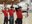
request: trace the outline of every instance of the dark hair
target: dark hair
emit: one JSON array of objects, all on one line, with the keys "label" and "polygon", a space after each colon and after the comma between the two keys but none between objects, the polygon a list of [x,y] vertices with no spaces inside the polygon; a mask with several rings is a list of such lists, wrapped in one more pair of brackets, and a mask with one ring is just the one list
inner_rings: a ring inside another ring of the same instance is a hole
[{"label": "dark hair", "polygon": [[4,9],[6,9],[5,7]]},{"label": "dark hair", "polygon": [[16,11],[18,11],[18,8],[15,8]]},{"label": "dark hair", "polygon": [[22,8],[23,7],[19,6],[18,9]]},{"label": "dark hair", "polygon": [[11,6],[10,8],[15,8]]}]

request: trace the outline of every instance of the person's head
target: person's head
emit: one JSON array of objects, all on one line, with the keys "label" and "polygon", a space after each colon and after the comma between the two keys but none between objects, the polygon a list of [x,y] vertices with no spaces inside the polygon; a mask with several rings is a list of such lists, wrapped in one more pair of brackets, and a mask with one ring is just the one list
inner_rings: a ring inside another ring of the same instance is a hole
[{"label": "person's head", "polygon": [[3,9],[6,10],[6,8]]},{"label": "person's head", "polygon": [[13,9],[15,8],[11,6],[10,8]]},{"label": "person's head", "polygon": [[7,10],[6,6],[4,9],[5,10]]},{"label": "person's head", "polygon": [[17,8],[20,10],[23,8],[20,6]]},{"label": "person's head", "polygon": [[16,11],[18,11],[18,8],[15,8]]}]

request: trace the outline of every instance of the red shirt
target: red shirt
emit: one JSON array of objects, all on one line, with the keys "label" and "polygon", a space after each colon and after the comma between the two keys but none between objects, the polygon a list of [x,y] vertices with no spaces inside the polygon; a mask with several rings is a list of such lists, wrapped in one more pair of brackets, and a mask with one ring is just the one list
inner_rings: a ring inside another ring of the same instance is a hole
[{"label": "red shirt", "polygon": [[17,18],[21,18],[22,19],[23,18],[22,13],[22,12],[23,11],[20,10],[16,11],[17,17]]},{"label": "red shirt", "polygon": [[8,16],[8,12],[7,14],[8,11],[6,10],[2,10],[2,11],[4,14],[4,16]]},{"label": "red shirt", "polygon": [[9,15],[12,16],[13,16],[13,15],[15,11],[15,10],[10,9],[9,11]]}]

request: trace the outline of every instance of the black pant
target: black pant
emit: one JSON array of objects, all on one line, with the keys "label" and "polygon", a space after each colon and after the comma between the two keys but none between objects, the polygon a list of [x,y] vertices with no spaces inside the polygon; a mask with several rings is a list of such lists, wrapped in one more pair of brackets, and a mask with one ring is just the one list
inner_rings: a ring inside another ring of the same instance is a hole
[{"label": "black pant", "polygon": [[15,24],[22,24],[22,19],[18,18],[17,18],[15,22]]},{"label": "black pant", "polygon": [[8,24],[8,17],[4,17],[4,24]]}]

